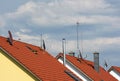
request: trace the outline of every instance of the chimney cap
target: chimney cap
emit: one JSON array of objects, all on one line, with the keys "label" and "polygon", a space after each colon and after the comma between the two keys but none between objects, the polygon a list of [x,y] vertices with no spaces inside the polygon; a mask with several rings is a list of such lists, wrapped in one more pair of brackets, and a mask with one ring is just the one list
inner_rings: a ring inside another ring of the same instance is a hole
[{"label": "chimney cap", "polygon": [[98,54],[100,53],[96,51],[92,54]]},{"label": "chimney cap", "polygon": [[74,56],[75,56],[75,52],[71,51],[70,50],[69,55]]},{"label": "chimney cap", "polygon": [[65,40],[65,38],[61,39],[64,40]]}]

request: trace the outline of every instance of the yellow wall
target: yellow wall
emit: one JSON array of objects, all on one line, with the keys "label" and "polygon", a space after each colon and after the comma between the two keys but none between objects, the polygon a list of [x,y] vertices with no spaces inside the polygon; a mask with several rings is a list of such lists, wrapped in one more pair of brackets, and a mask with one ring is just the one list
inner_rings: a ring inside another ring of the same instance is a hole
[{"label": "yellow wall", "polygon": [[34,81],[36,80],[32,80],[34,79],[27,74],[15,64],[0,52],[0,81]]}]

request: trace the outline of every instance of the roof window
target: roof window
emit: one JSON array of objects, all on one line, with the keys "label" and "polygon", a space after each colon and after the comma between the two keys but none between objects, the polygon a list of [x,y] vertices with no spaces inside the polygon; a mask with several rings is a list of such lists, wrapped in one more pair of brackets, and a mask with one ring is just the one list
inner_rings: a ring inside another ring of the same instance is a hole
[{"label": "roof window", "polygon": [[37,50],[35,50],[28,46],[26,46],[29,50],[35,54],[37,54]]}]

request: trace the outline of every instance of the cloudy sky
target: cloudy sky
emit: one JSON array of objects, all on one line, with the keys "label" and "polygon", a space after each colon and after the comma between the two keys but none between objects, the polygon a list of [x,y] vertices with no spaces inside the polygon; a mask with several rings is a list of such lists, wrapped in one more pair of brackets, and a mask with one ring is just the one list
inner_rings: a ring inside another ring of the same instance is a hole
[{"label": "cloudy sky", "polygon": [[101,65],[103,65],[105,60],[106,60],[109,66],[114,65],[120,66],[120,0],[10,0],[8,3],[8,0],[0,0],[0,35],[3,36],[8,36],[7,31],[11,29],[11,31],[15,40],[21,39],[21,41],[27,42],[32,44],[40,46],[41,44],[41,33],[45,41],[47,50],[51,55],[55,56],[60,52],[62,51],[62,47],[61,45],[62,41],[62,37],[66,39],[66,51],[67,53],[71,51],[77,52],[76,51],[76,38],[77,40],[76,33],[76,29],[77,27],[76,22],[79,22],[78,30],[79,32],[79,45],[80,49],[82,52],[83,57],[87,57],[86,59],[92,60],[93,58],[93,52],[98,51],[100,54],[100,59]]}]

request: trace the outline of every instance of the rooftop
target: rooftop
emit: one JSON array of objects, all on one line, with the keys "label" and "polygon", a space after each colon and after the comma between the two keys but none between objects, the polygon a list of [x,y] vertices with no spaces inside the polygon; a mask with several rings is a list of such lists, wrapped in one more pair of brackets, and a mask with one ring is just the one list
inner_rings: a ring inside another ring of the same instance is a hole
[{"label": "rooftop", "polygon": [[7,40],[7,38],[5,37],[0,36],[0,50],[4,51],[6,54],[15,60],[20,64],[26,68],[41,80],[49,80],[51,81],[56,80],[63,81],[68,80],[66,81],[70,80],[69,81],[73,80],[70,76],[65,73],[64,71],[68,69],[66,68],[61,64],[52,56],[46,51],[37,46],[36,46],[22,42],[14,40],[13,39],[13,43],[11,46]]},{"label": "rooftop", "polygon": [[[109,74],[106,70],[103,69],[105,68],[100,67],[100,72],[98,73],[94,68],[94,63],[90,61],[83,59],[68,55],[66,55],[66,59],[79,69],[89,77],[93,80],[96,81],[103,81],[101,80],[108,81],[117,81],[114,77]],[[57,57],[57,58],[62,57],[63,57],[63,54],[59,54]]]},{"label": "rooftop", "polygon": [[109,70],[110,72],[111,69],[115,69],[116,71],[120,73],[120,67],[116,66],[112,66]]}]

